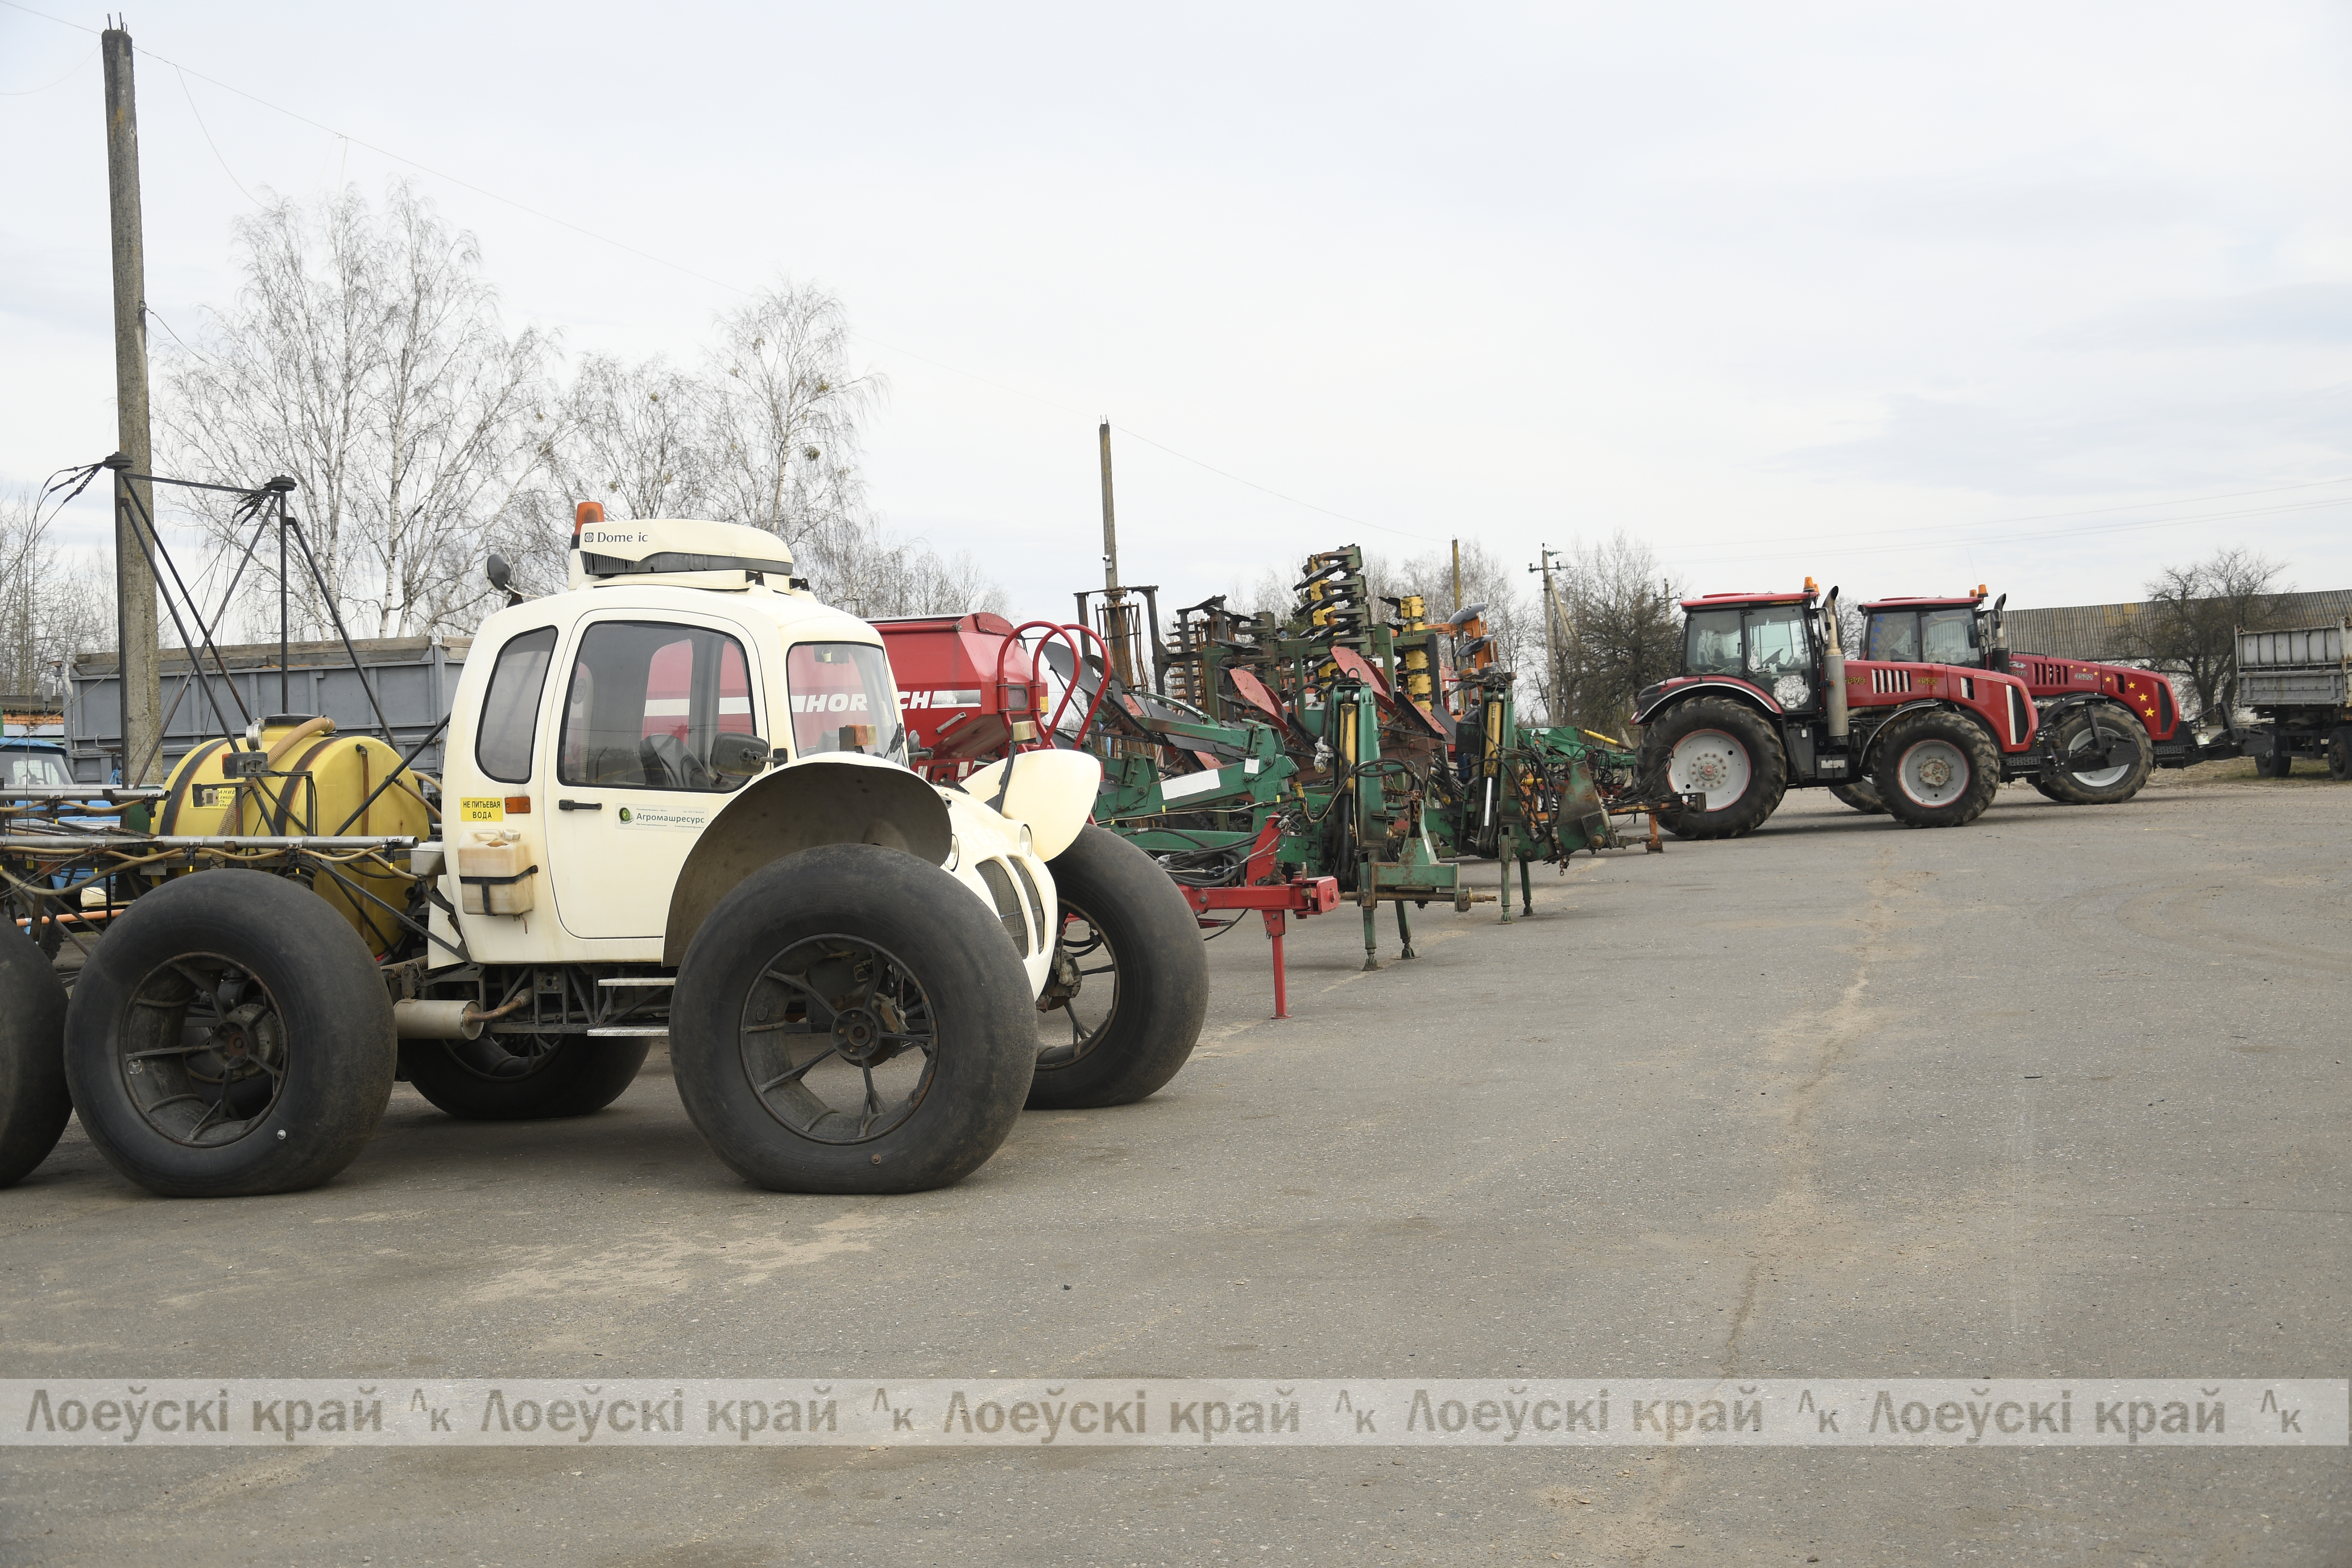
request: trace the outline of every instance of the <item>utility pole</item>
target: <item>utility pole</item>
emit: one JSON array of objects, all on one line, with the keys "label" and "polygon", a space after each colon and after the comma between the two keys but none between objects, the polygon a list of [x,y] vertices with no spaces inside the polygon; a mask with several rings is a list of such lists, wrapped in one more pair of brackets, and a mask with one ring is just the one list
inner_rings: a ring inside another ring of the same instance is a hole
[{"label": "utility pole", "polygon": [[1452,553],[1453,610],[1457,613],[1463,605],[1463,595],[1459,539],[1451,540]]},{"label": "utility pole", "polygon": [[115,539],[119,634],[118,669],[126,785],[142,785],[159,766],[162,724],[155,573],[141,537],[142,517],[152,519],[152,485],[129,476],[152,472],[148,362],[144,321],[143,247],[131,36],[117,26],[101,33],[108,156],[115,333],[119,452],[129,463],[115,471]]},{"label": "utility pole", "polygon": [[1105,604],[1102,630],[1111,656],[1112,672],[1122,683],[1133,686],[1135,673],[1131,666],[1129,629],[1129,616],[1118,576],[1111,448],[1111,428],[1106,417],[1098,429],[1103,521],[1103,562],[1105,573]]},{"label": "utility pole", "polygon": [[1539,563],[1528,566],[1528,570],[1542,575],[1547,654],[1547,718],[1555,726],[1564,721],[1559,711],[1559,692],[1561,682],[1561,667],[1557,632],[1558,604],[1553,586],[1552,563],[1556,552],[1546,547],[1539,547]]}]

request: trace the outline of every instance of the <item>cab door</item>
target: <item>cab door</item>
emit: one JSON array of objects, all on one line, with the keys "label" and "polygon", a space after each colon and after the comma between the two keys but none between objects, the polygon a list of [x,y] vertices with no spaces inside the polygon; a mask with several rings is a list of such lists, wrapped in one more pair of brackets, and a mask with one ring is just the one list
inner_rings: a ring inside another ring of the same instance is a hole
[{"label": "cab door", "polygon": [[701,831],[742,781],[724,778],[709,765],[713,744],[725,732],[762,734],[757,657],[739,628],[718,622],[620,613],[582,623],[572,639],[557,721],[546,824],[551,888],[559,920],[568,933],[585,939],[661,939],[673,886]]}]

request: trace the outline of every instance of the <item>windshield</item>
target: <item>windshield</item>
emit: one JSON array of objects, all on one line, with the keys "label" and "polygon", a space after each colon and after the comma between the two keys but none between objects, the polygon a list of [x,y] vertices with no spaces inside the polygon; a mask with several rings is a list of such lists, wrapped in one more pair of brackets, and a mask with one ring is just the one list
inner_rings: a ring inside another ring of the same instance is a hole
[{"label": "windshield", "polygon": [[1785,674],[1808,672],[1811,667],[1803,605],[1790,605],[1760,607],[1747,614],[1747,668],[1750,679],[1766,680]]},{"label": "windshield", "polygon": [[793,644],[787,652],[786,671],[795,757],[835,752],[853,752],[905,763],[905,732],[898,720],[896,689],[882,648],[842,642]]},{"label": "windshield", "polygon": [[1975,611],[1967,605],[1917,611],[1908,609],[1877,612],[1871,616],[1866,641],[1866,659],[1885,662],[1917,662],[1972,666],[1980,663],[1974,633]]},{"label": "windshield", "polygon": [[1974,612],[1968,606],[1923,611],[1920,616],[1922,656],[1927,662],[1964,666],[1977,663],[1973,636]]},{"label": "windshield", "polygon": [[52,752],[10,750],[0,753],[0,765],[5,765],[5,779],[7,787],[66,787],[74,783],[62,757]]}]

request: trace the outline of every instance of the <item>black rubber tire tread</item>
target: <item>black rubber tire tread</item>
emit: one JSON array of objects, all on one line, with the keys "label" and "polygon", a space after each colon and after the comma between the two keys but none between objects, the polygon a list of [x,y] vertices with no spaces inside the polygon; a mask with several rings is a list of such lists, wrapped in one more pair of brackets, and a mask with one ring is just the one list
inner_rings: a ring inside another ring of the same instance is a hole
[{"label": "black rubber tire tread", "polygon": [[[99,1152],[124,1176],[161,1196],[225,1197],[298,1191],[327,1182],[357,1157],[383,1117],[394,1079],[397,1048],[390,998],[374,962],[356,931],[297,881],[257,871],[222,868],[179,877],[142,896],[115,919],[78,977],[68,1010],[65,1058],[76,1110]],[[174,1142],[150,1126],[131,1101],[119,1065],[117,1042],[136,986],[173,956],[213,953],[247,967],[274,997],[288,1037],[287,1083],[261,1125],[229,1145],[196,1149]]]},{"label": "black rubber tire tread", "polygon": [[[1926,710],[1891,721],[1880,741],[1874,781],[1890,816],[1911,827],[1939,827],[1963,826],[1981,816],[1993,801],[2000,782],[2000,753],[1988,731],[1974,720],[1950,710]],[[1966,754],[1972,773],[1964,794],[1942,806],[1924,806],[1911,800],[1899,787],[1898,771],[1903,754],[1913,745],[1930,737],[1951,742]]]},{"label": "black rubber tire tread", "polygon": [[1704,697],[1685,700],[1647,725],[1643,735],[1640,773],[1662,791],[1669,787],[1668,766],[1675,744],[1695,731],[1712,729],[1728,732],[1749,752],[1751,787],[1739,801],[1726,808],[1697,814],[1678,810],[1662,814],[1661,820],[1677,837],[1688,840],[1725,839],[1749,834],[1768,820],[1787,792],[1787,760],[1779,739],[1766,720],[1753,710],[1729,699]]},{"label": "black rubber tire tread", "polygon": [[2286,778],[2292,776],[2293,754],[2286,748],[2283,738],[2267,756],[2256,756],[2256,770],[2258,776],[2272,778]]},{"label": "black rubber tire tread", "polygon": [[450,1116],[467,1121],[536,1121],[586,1116],[607,1107],[633,1084],[650,1051],[650,1037],[593,1038],[572,1036],[555,1047],[547,1064],[526,1078],[491,1080],[467,1069],[452,1055],[449,1041],[403,1040],[399,1059],[405,1078],[422,1097]]},{"label": "black rubber tire tread", "polygon": [[[2062,768],[2053,775],[2037,775],[2036,784],[2046,784],[2045,795],[2070,805],[2116,805],[2130,800],[2145,786],[2154,769],[2154,748],[2137,717],[2117,704],[2100,704],[2100,721],[2123,731],[2135,746],[2137,763],[2123,780],[2104,788],[2093,789]],[[2057,720],[2052,742],[2056,756],[2063,760],[2074,735],[2088,726],[2091,710],[2086,706],[2072,710]]]},{"label": "black rubber tire tread", "polygon": [[2339,782],[2352,781],[2352,731],[2339,730],[2331,733],[2325,744],[2325,757],[2331,779]]},{"label": "black rubber tire tread", "polygon": [[2037,773],[2030,781],[2032,787],[2046,798],[2055,803],[2070,805],[2076,803],[2055,791],[2048,780]]},{"label": "black rubber tire tread", "polygon": [[[722,1161],[751,1183],[776,1191],[856,1194],[916,1192],[953,1184],[992,1157],[1013,1128],[1034,1074],[1036,1016],[1026,973],[998,917],[950,873],[904,851],[863,844],[833,844],[798,851],[751,873],[712,909],[679,966],[672,1002],[671,1048],[676,1083],[689,1117]],[[930,999],[941,1036],[932,1083],[914,1112],[901,1125],[869,1142],[830,1145],[802,1137],[773,1117],[753,1093],[740,1056],[742,1008],[764,965],[798,941],[830,932],[871,941],[909,965]]]},{"label": "black rubber tire tread", "polygon": [[1118,960],[1118,999],[1104,1037],[1088,1054],[1063,1068],[1037,1072],[1025,1102],[1030,1109],[1088,1109],[1132,1103],[1147,1098],[1171,1080],[1188,1059],[1205,1020],[1211,987],[1206,952],[1192,910],[1162,868],[1143,851],[1108,829],[1089,825],[1049,866],[1058,899],[1086,914],[1103,933]]},{"label": "black rubber tire tread", "polygon": [[1850,808],[1866,815],[1883,815],[1887,811],[1884,801],[1877,795],[1875,784],[1867,778],[1850,783],[1831,785],[1829,791],[1832,797]]},{"label": "black rubber tire tread", "polygon": [[12,925],[0,935],[0,1188],[12,1186],[38,1166],[55,1148],[73,1110],[62,1058],[68,994],[47,958]]}]

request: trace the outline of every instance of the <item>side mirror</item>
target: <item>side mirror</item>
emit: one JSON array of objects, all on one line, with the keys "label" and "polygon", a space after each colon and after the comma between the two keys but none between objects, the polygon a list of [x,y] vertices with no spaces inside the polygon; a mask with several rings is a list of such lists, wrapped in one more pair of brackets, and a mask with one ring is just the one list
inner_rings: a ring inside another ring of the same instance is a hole
[{"label": "side mirror", "polygon": [[771,742],[758,736],[740,732],[721,732],[713,742],[708,763],[715,773],[725,778],[746,779],[756,776],[769,767],[772,752]]}]

